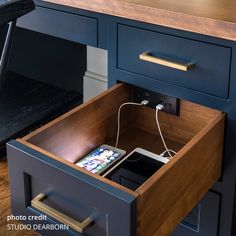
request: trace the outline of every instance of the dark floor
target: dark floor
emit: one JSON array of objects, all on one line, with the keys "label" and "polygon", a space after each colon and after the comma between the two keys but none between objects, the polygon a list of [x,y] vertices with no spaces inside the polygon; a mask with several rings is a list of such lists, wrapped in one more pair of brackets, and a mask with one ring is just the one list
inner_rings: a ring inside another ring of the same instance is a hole
[{"label": "dark floor", "polygon": [[10,140],[27,134],[31,130],[32,130],[76,106],[82,103],[82,95],[79,93],[74,91],[70,91],[59,88],[34,80],[23,77],[12,73],[8,73],[4,85],[0,90],[0,157],[6,155],[5,150],[5,143]]},{"label": "dark floor", "polygon": [[21,222],[15,221],[11,221],[7,222],[7,215],[11,215],[10,204],[10,199],[9,182],[8,178],[7,161],[6,159],[1,159],[0,162],[0,236],[29,236],[29,235],[33,236],[37,236],[41,235],[33,231],[21,230],[8,230],[7,224],[13,224],[17,226],[17,225],[21,224]]}]

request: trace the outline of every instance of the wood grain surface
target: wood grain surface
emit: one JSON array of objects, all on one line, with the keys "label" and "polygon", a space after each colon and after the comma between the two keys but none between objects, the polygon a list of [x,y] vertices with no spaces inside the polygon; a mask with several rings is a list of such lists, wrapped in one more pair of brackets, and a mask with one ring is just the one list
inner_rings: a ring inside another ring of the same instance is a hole
[{"label": "wood grain surface", "polygon": [[43,2],[48,2],[92,11],[125,18],[169,27],[217,37],[232,40],[236,40],[236,1],[232,0],[214,0],[216,1],[208,0],[194,0],[190,1],[186,0],[181,1],[163,0],[148,0],[144,1],[138,0],[112,0],[108,1],[104,0],[92,0],[88,1],[80,0],[47,0]]},{"label": "wood grain surface", "polygon": [[0,160],[0,235],[3,236],[39,236],[41,235],[33,231],[23,230],[7,230],[7,224],[13,224],[18,225],[22,223],[18,221],[11,221],[7,222],[7,216],[12,214],[11,213],[10,204],[10,199],[9,182],[7,165],[7,161],[6,159],[4,160]]},{"label": "wood grain surface", "polygon": [[[104,143],[114,135],[116,131],[116,126],[117,112],[120,105],[124,102],[131,100],[131,87],[119,85],[117,85],[107,91],[86,103],[78,107],[74,113],[67,117],[62,116],[56,121],[55,125],[47,124],[45,130],[39,133],[36,132],[45,128],[43,128],[31,133],[28,137],[32,136],[29,140],[29,142],[45,150],[63,158],[73,163],[77,161],[98,146]],[[126,123],[129,121],[125,119]]]},{"label": "wood grain surface", "polygon": [[[159,115],[158,115],[161,126],[162,132],[166,138],[170,138],[169,139],[179,143],[185,144],[191,140],[194,136],[219,114],[219,111],[212,109],[196,104],[184,100],[180,100],[180,115],[178,116],[172,115],[165,112],[159,112]],[[158,134],[157,130],[157,126],[155,118],[155,109],[148,108],[144,107],[132,107],[133,125],[134,125],[154,134]]]},{"label": "wood grain surface", "polygon": [[[54,155],[73,163],[77,162],[78,160],[101,144],[108,143],[115,146],[115,138],[117,127],[117,112],[121,103],[132,101],[132,87],[121,83],[114,86],[95,98],[72,110],[35,131],[21,139],[35,146]],[[174,116],[164,112],[160,112],[159,116],[164,136],[173,141],[184,145],[189,141],[212,120],[219,114],[219,111],[181,100],[180,108],[180,116]],[[121,134],[129,128],[134,126],[138,129],[146,130],[145,139],[152,140],[152,135],[158,135],[157,127],[155,117],[155,110],[144,107],[127,106],[122,109],[121,118]],[[133,149],[142,143],[138,144],[135,140],[138,139],[138,135],[133,134],[133,131],[129,134],[131,142],[128,142],[129,148],[126,144],[126,148]]]}]

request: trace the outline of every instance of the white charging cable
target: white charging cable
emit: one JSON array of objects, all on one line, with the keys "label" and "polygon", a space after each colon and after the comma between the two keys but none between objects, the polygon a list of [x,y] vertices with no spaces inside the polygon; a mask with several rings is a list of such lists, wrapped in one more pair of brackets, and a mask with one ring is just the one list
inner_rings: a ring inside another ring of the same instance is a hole
[{"label": "white charging cable", "polygon": [[146,106],[149,102],[148,100],[144,100],[140,103],[128,102],[122,104],[119,108],[118,112],[117,125],[117,131],[116,142],[115,147],[117,147],[119,142],[120,130],[120,116],[121,110],[124,106],[129,105],[142,106]]},{"label": "white charging cable", "polygon": [[165,158],[171,159],[173,157],[171,153],[171,152],[175,154],[176,154],[176,152],[168,148],[165,141],[161,130],[159,121],[158,116],[158,112],[164,109],[165,108],[164,105],[160,104],[159,103],[156,107],[156,122],[160,136],[162,140],[162,142],[165,148],[165,151],[163,153],[159,154],[164,157],[165,153],[167,152],[169,156],[169,158],[167,157]]},{"label": "white charging cable", "polygon": [[[168,149],[169,151],[170,152],[174,154],[174,155],[178,153],[171,149]],[[167,152],[167,150],[166,150],[159,155],[163,157],[164,157],[164,156]]]}]

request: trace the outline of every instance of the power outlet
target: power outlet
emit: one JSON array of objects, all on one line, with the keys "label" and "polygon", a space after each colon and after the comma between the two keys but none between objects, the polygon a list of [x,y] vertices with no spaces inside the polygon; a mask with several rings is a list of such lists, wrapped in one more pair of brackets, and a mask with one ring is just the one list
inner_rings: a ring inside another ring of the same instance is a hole
[{"label": "power outlet", "polygon": [[171,114],[179,116],[180,106],[180,100],[174,97],[169,96],[151,91],[138,87],[134,87],[134,96],[133,99],[135,100],[133,101],[138,103],[144,100],[148,100],[149,102],[147,106],[148,107],[156,109],[156,105],[161,104],[162,104],[166,107],[165,108],[163,111]]}]

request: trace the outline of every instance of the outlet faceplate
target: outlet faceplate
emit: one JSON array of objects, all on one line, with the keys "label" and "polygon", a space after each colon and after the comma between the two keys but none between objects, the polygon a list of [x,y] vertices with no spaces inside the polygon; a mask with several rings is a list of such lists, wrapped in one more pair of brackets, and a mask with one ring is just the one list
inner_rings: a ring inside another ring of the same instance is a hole
[{"label": "outlet faceplate", "polygon": [[166,108],[162,111],[175,115],[179,116],[180,106],[180,100],[177,98],[169,96],[151,91],[138,87],[134,87],[134,95],[133,100],[138,103],[146,99],[147,101],[148,99],[149,103],[147,106],[148,107],[156,109],[156,105],[161,104],[163,104],[165,107]]}]

